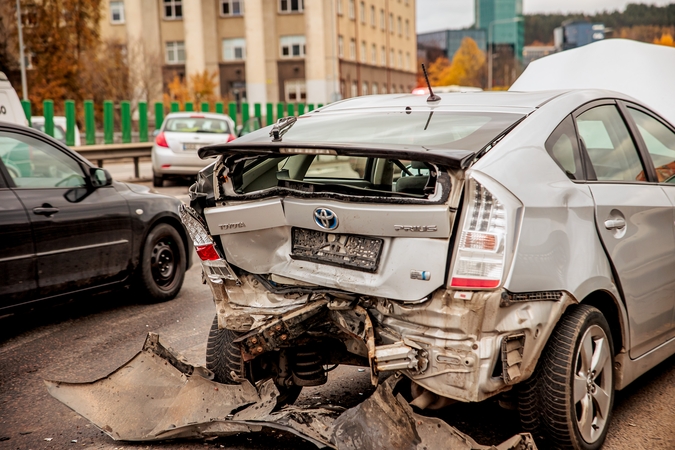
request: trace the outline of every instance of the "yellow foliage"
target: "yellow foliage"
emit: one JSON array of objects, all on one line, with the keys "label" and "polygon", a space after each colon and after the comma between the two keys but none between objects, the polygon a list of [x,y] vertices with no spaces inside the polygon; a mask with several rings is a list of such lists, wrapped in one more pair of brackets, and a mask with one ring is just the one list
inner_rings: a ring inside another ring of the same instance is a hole
[{"label": "yellow foliage", "polygon": [[[437,86],[442,85],[440,81],[442,78],[446,77],[449,72],[450,68],[450,61],[446,58],[441,56],[432,63],[427,67],[427,72],[431,86]],[[422,74],[421,82],[417,83],[421,86],[427,86]]]},{"label": "yellow foliage", "polygon": [[675,47],[675,42],[673,36],[669,34],[664,33],[660,38],[654,39],[654,44]]},{"label": "yellow foliage", "polygon": [[178,102],[183,110],[185,102],[193,102],[195,109],[199,110],[199,105],[203,102],[213,103],[218,100],[215,91],[217,87],[217,73],[205,71],[191,75],[189,78],[189,84],[175,76],[172,81],[167,85],[168,93],[164,93],[164,103],[168,108],[172,102]]},{"label": "yellow foliage", "polygon": [[457,85],[481,87],[483,84],[484,70],[486,59],[485,55],[478,47],[475,41],[471,38],[465,37],[453,58],[452,62],[448,71],[444,72],[439,81],[439,85]]}]

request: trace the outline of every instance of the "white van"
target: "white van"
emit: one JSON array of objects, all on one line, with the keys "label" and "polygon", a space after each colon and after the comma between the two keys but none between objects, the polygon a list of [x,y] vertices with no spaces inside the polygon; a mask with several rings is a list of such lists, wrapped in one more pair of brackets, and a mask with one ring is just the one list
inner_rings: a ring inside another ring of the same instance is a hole
[{"label": "white van", "polygon": [[3,72],[0,72],[0,122],[8,122],[27,126],[28,123],[19,98],[15,90],[14,90],[7,77]]}]

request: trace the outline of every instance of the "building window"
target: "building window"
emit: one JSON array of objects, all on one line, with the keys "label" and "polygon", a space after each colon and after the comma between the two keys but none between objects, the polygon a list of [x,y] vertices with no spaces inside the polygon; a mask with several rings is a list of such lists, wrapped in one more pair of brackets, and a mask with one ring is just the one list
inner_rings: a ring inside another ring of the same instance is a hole
[{"label": "building window", "polygon": [[183,17],[182,10],[182,0],[163,0],[164,12],[164,19],[180,19]]},{"label": "building window", "polygon": [[386,28],[386,24],[385,13],[384,9],[381,9],[380,12],[380,25],[382,30],[385,30]]},{"label": "building window", "polygon": [[185,62],[185,54],[184,41],[166,41],[166,60],[168,64],[177,64]]},{"label": "building window", "polygon": [[362,95],[368,95],[368,83],[364,81],[362,84]]},{"label": "building window", "polygon": [[340,81],[340,96],[341,98],[345,98],[345,81],[346,80],[342,79]]},{"label": "building window", "polygon": [[378,95],[378,84],[374,82],[372,84],[372,95]]},{"label": "building window", "polygon": [[356,60],[356,52],[355,39],[351,38],[350,41],[350,52],[349,59],[352,60]]},{"label": "building window", "polygon": [[399,50],[398,55],[398,68],[403,68],[403,56],[402,51]]},{"label": "building window", "polygon": [[364,24],[366,23],[366,17],[365,2],[360,2],[359,16],[360,14],[361,23]]},{"label": "building window", "polygon": [[405,30],[406,38],[409,38],[410,36],[409,21],[410,20],[406,19],[405,24]]},{"label": "building window", "polygon": [[372,65],[377,65],[377,48],[375,44],[372,45],[371,56],[371,61]]},{"label": "building window", "polygon": [[281,58],[299,58],[305,56],[305,36],[301,35],[295,36],[283,36],[280,38],[281,52]]},{"label": "building window", "polygon": [[243,6],[244,2],[241,0],[221,0],[221,16],[239,16],[243,15]]},{"label": "building window", "polygon": [[339,15],[343,15],[342,2],[342,0],[336,0],[336,6],[337,14]]},{"label": "building window", "polygon": [[302,12],[304,9],[304,0],[279,0],[279,13],[293,13]]},{"label": "building window", "polygon": [[362,41],[361,46],[360,57],[360,61],[363,63],[365,63],[367,58],[366,43],[365,41]]},{"label": "building window", "polygon": [[297,79],[293,80],[289,80],[285,81],[284,85],[285,91],[285,101],[288,103],[304,103],[306,100],[306,85],[305,80],[301,79]]},{"label": "building window", "polygon": [[110,1],[110,20],[112,24],[121,24],[125,23],[124,10],[124,3],[121,1]]},{"label": "building window", "polygon": [[358,86],[356,81],[353,81],[351,87],[351,97],[357,97],[358,95]]},{"label": "building window", "polygon": [[395,62],[395,52],[392,48],[390,51],[390,54],[389,67],[392,67],[393,69]]},{"label": "building window", "polygon": [[386,47],[384,46],[382,46],[381,51],[381,64],[382,66],[386,66]]},{"label": "building window", "polygon": [[353,20],[355,19],[355,0],[349,0],[349,18]]},{"label": "building window", "polygon": [[409,52],[407,52],[406,55],[406,69],[411,70],[411,57]]},{"label": "building window", "polygon": [[392,34],[394,33],[394,17],[392,13],[390,13],[389,18],[389,29]]},{"label": "building window", "polygon": [[344,56],[344,43],[343,36],[339,35],[341,36],[338,36],[338,54],[340,58],[343,58]]},{"label": "building window", "polygon": [[223,39],[223,61],[232,61],[243,60],[246,58],[245,49],[245,38],[235,38],[231,39]]},{"label": "building window", "polygon": [[374,27],[376,26],[376,12],[375,7],[371,5],[371,11],[370,18],[371,26]]},{"label": "building window", "polygon": [[398,32],[399,36],[402,36],[402,19],[400,15],[397,20],[398,28]]}]

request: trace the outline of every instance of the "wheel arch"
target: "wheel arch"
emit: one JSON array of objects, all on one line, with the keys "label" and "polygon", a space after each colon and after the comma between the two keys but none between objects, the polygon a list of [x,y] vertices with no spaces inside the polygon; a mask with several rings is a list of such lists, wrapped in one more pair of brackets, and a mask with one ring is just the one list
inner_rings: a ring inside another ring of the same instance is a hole
[{"label": "wheel arch", "polygon": [[614,351],[615,355],[623,351],[628,351],[628,329],[627,320],[623,304],[614,297],[610,292],[603,290],[596,290],[587,295],[580,303],[595,307],[603,314],[609,325],[614,345]]}]

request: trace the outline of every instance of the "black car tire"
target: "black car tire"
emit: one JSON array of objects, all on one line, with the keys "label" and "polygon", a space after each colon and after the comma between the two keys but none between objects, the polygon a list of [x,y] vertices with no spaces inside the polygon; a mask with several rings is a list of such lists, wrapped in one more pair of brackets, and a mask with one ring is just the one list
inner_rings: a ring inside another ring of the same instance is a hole
[{"label": "black car tire", "polygon": [[157,175],[153,170],[153,187],[163,187],[164,181],[164,176],[162,175]]},{"label": "black car tire", "polygon": [[556,326],[544,350],[535,374],[537,401],[536,405],[540,410],[540,424],[530,422],[529,427],[540,425],[552,448],[560,448],[582,450],[595,450],[601,447],[608,431],[614,399],[614,376],[613,372],[614,352],[612,337],[607,321],[599,310],[592,306],[581,304],[571,306]]},{"label": "black car tire", "polygon": [[[207,341],[206,358],[206,367],[214,373],[214,381],[224,384],[238,384],[238,381],[233,379],[232,373],[238,378],[247,378],[247,371],[239,347],[232,342],[247,333],[226,329],[220,329],[218,326],[218,319],[216,314],[212,323]],[[302,390],[302,386],[295,386],[287,387],[276,385],[279,392],[276,409],[279,409],[285,405],[292,404],[296,401]]]},{"label": "black car tire", "polygon": [[170,300],[176,297],[182,286],[186,268],[186,253],[181,236],[173,226],[161,222],[150,231],[143,245],[143,250],[141,255],[139,284],[143,295],[143,299],[150,302],[161,302]]}]

